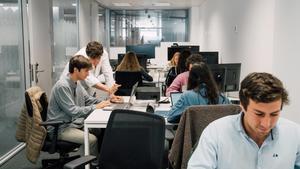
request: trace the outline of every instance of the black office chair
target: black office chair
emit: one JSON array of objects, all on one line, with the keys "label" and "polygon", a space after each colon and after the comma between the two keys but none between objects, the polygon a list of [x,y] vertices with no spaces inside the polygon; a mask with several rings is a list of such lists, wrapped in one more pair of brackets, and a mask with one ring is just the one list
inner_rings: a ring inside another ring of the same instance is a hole
[{"label": "black office chair", "polygon": [[[50,153],[50,154],[59,153],[59,158],[57,159],[43,159],[42,162],[42,167],[45,168],[49,169],[51,168],[55,169],[59,168],[63,168],[63,165],[68,162],[80,157],[79,155],[69,157],[69,153],[80,147],[80,144],[59,140],[57,139],[58,133],[58,129],[59,125],[65,124],[67,122],[59,121],[46,121],[47,117],[47,112],[48,102],[47,98],[46,93],[43,93],[38,100],[39,100],[39,102],[42,107],[42,111],[40,112],[43,122],[37,125],[44,126],[46,129],[46,126],[52,126],[56,129],[54,129],[54,133],[51,139],[50,139],[49,135],[47,135],[42,148],[42,151]],[[33,113],[35,107],[33,106],[32,101],[27,91],[25,93],[25,100],[27,111],[29,116],[32,117]]]},{"label": "black office chair", "polygon": [[[99,168],[104,169],[162,169],[164,150],[165,128],[165,121],[163,117],[153,114],[129,110],[113,110],[110,116],[103,141],[99,159]],[[95,159],[95,157],[87,156],[75,160],[65,165],[63,169],[75,169],[86,164]]]},{"label": "black office chair", "polygon": [[121,85],[118,89],[115,94],[121,96],[130,96],[132,88],[133,85],[137,82],[139,82],[139,86],[142,86],[142,76],[141,72],[137,71],[139,72],[120,71],[116,71],[115,74],[115,79],[116,83]]}]

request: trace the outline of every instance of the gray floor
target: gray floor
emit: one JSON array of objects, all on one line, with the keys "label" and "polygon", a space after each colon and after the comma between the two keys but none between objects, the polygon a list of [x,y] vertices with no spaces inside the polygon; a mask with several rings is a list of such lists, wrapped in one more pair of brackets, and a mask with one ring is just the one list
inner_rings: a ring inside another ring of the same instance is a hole
[{"label": "gray floor", "polygon": [[33,164],[27,160],[25,152],[25,149],[23,150],[7,162],[1,166],[0,165],[0,169],[41,169],[42,167],[41,163],[41,159],[54,158],[58,157],[58,154],[55,154],[51,155],[47,153],[42,152],[38,161],[36,164]]}]

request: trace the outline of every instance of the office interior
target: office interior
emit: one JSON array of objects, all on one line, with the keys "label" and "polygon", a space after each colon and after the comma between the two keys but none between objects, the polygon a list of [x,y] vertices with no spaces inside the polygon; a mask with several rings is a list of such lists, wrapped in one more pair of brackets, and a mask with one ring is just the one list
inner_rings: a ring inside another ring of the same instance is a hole
[{"label": "office interior", "polygon": [[[37,85],[42,87],[49,97],[52,86],[58,78],[68,60],[73,54],[90,41],[95,40],[101,42],[108,52],[110,59],[117,59],[119,53],[125,53],[125,44],[155,43],[155,58],[149,60],[151,65],[164,66],[167,62],[167,48],[174,43],[181,45],[200,45],[200,51],[219,51],[219,63],[242,63],[240,79],[242,79],[251,72],[268,72],[274,74],[282,80],[289,93],[291,103],[283,108],[282,116],[300,124],[300,120],[297,104],[300,100],[300,80],[297,69],[299,61],[300,25],[300,1],[294,0],[266,0],[262,1],[256,0],[249,1],[233,0],[188,0],[184,1],[178,0],[145,0],[141,1],[127,0],[21,0],[0,0],[0,86],[0,166],[11,159],[24,148],[24,144],[16,141],[15,136],[16,125],[20,111],[24,102],[24,91],[31,86]],[[237,92],[230,92],[228,96],[237,97]],[[140,16],[140,19],[133,18],[133,14]]]}]

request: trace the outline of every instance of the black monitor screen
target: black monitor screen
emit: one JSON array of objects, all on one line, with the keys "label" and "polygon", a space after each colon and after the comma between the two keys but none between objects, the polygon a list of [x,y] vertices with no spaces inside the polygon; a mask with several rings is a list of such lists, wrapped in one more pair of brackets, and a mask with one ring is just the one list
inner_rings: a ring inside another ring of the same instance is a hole
[{"label": "black monitor screen", "polygon": [[[146,69],[147,65],[146,67],[147,63],[147,57],[146,59],[145,55],[136,54],[140,65],[146,70],[148,69]],[[126,54],[118,54],[118,66],[120,64],[125,55]]]},{"label": "black monitor screen", "polygon": [[219,86],[219,89],[223,92],[237,91],[239,90],[240,76],[241,67],[241,63],[232,63],[230,64],[213,64],[209,65],[210,68],[218,86]]},{"label": "black monitor screen", "polygon": [[147,58],[149,59],[151,58],[155,58],[155,46],[152,44],[144,44],[142,45],[127,45],[126,48],[126,52],[130,51],[136,53],[138,56],[138,54],[143,55]]},{"label": "black monitor screen", "polygon": [[217,51],[213,52],[200,52],[201,56],[202,55],[205,62],[205,63],[210,64],[218,64],[219,56]]},{"label": "black monitor screen", "polygon": [[174,54],[174,53],[178,52],[182,53],[184,51],[189,51],[192,53],[190,54],[198,53],[200,49],[200,46],[171,46],[173,47],[168,47],[168,60],[171,60]]}]

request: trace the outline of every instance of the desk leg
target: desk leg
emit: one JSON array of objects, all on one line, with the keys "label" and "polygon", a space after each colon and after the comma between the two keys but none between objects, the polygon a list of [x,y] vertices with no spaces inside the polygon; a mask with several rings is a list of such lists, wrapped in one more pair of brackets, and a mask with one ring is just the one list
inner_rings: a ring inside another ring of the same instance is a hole
[{"label": "desk leg", "polygon": [[[89,131],[87,125],[84,125],[84,155],[89,155],[89,136],[88,138],[89,134]],[[90,169],[90,165],[88,163],[85,167],[85,169]]]}]

